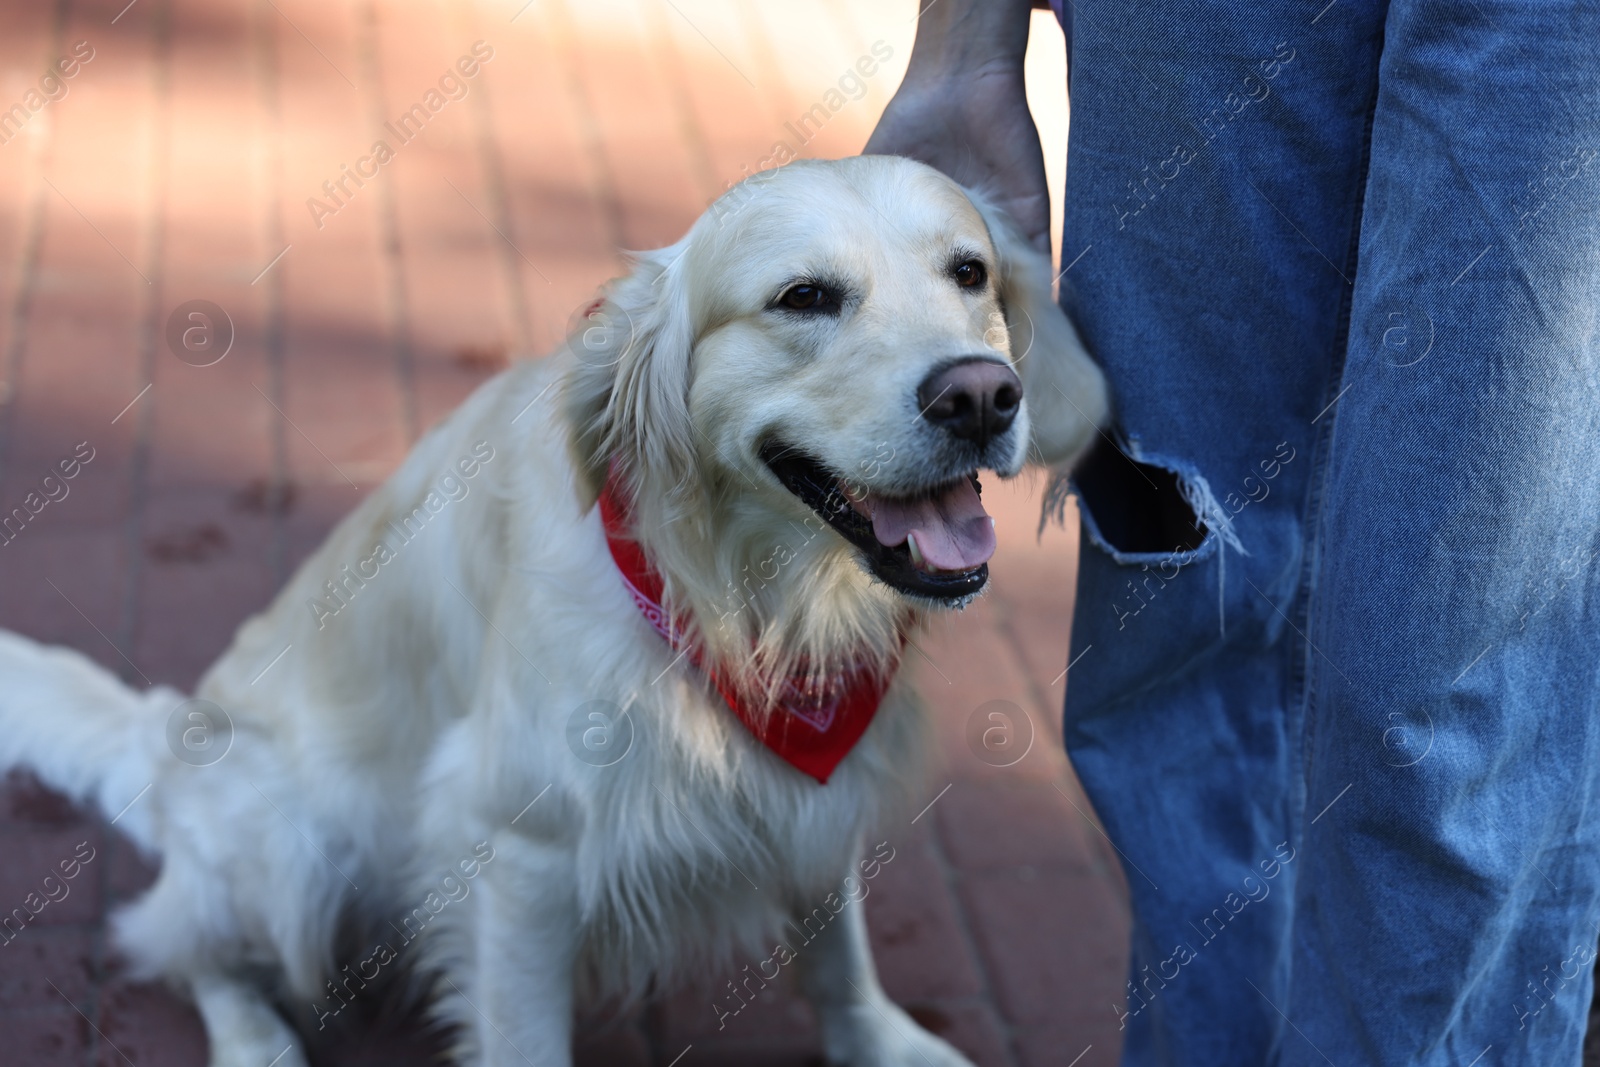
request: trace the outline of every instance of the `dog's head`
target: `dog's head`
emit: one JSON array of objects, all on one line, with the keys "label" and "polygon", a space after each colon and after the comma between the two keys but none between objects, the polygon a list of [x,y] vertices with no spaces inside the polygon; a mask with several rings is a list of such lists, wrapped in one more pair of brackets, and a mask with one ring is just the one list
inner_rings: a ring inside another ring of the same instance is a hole
[{"label": "dog's head", "polygon": [[[614,461],[640,501],[664,502],[643,524],[642,538],[683,521],[705,538],[780,536],[808,521],[825,532],[831,557],[854,557],[857,580],[902,604],[962,603],[983,588],[994,543],[992,524],[980,501],[976,474],[983,468],[1014,476],[1030,458],[1060,467],[1083,449],[1106,414],[1105,383],[1050,296],[1050,264],[996,211],[930,167],[896,157],[860,157],[831,162],[800,162],[749,179],[721,198],[677,245],[639,255],[633,273],[613,284],[589,334],[573,338],[578,359],[566,392],[575,451],[592,495]],[[717,515],[746,531],[731,535]]]}]

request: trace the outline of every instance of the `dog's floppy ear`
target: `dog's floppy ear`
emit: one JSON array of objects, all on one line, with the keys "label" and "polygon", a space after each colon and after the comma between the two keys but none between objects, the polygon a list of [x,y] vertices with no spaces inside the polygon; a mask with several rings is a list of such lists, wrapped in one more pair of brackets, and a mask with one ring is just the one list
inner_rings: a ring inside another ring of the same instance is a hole
[{"label": "dog's floppy ear", "polygon": [[1085,451],[1109,417],[1109,399],[1105,377],[1087,353],[1073,325],[1051,295],[1053,271],[1049,256],[1038,251],[1009,217],[980,193],[968,188],[967,194],[982,216],[1000,258],[998,287],[1006,318],[1011,358],[1021,379],[1032,428],[1031,460],[1061,471]]},{"label": "dog's floppy ear", "polygon": [[586,312],[567,342],[576,359],[564,383],[564,405],[585,508],[592,505],[605,481],[610,463],[617,459],[634,481],[649,481],[662,496],[691,485],[694,450],[688,405],[693,334],[681,262],[688,238],[675,245],[634,255],[634,270],[609,285],[604,299]]}]

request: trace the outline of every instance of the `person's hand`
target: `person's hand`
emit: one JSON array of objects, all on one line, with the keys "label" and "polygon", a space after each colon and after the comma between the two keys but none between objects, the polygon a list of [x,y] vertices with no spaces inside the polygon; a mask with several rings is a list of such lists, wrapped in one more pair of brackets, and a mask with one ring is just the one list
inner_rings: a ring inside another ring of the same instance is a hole
[{"label": "person's hand", "polygon": [[1026,237],[1041,251],[1050,251],[1050,203],[1040,140],[1027,105],[1021,71],[997,70],[970,74],[949,80],[915,85],[905,82],[894,96],[864,148],[864,153],[906,156],[927,163],[963,185],[983,191],[1018,223]]},{"label": "person's hand", "polygon": [[963,185],[980,190],[1013,218],[1034,246],[1049,254],[1050,203],[1040,140],[1027,105],[1023,70],[1030,6],[1027,0],[942,0],[922,14],[907,74],[865,146],[864,153],[907,156],[929,164]]}]

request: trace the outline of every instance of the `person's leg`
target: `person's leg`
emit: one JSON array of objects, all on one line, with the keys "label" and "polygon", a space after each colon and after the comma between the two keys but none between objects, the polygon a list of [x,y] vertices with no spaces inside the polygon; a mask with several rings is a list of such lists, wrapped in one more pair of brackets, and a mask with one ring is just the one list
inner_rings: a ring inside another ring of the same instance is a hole
[{"label": "person's leg", "polygon": [[[1138,8],[1075,5],[1074,120],[1066,249],[1071,306],[1118,389],[1120,419],[1146,457],[1180,467],[1196,501],[1246,508],[1224,522],[1248,558],[1209,538],[1198,553],[1164,554],[1183,531],[1126,505],[1165,487],[1160,474],[1110,462],[1085,472],[1086,535],[1069,691],[1067,738],[1080,774],[1126,858],[1135,907],[1135,993],[1129,999],[1129,1063],[1325,1062],[1469,1062],[1481,1053],[1526,1062],[1575,1061],[1595,932],[1594,729],[1595,369],[1597,116],[1594,15],[1556,8],[1541,14],[1482,4],[1397,8],[1390,29],[1360,270],[1349,239],[1364,187],[1365,114],[1374,102],[1377,12],[1360,4],[1331,4],[1292,25],[1270,13],[1193,15],[1183,27]],[[1223,76],[1252,54],[1271,60],[1276,37],[1295,57],[1232,87]],[[1347,281],[1359,285],[1348,372],[1341,366]],[[1288,865],[1276,862],[1280,834],[1297,850]],[[1296,458],[1279,464],[1278,434]]]},{"label": "person's leg", "polygon": [[1394,3],[1387,22],[1348,350],[1326,476],[1309,622],[1308,810],[1319,818],[1300,836],[1290,997],[1276,1001],[1299,1030],[1284,1039],[1285,1064],[1578,1064],[1600,918],[1600,566],[1600,62],[1600,7],[1569,3],[1433,0]]},{"label": "person's leg", "polygon": [[[1064,300],[1111,379],[1119,424],[1152,467],[1138,469],[1115,453],[1096,457],[1077,478],[1085,522],[1064,732],[1078,774],[1125,861],[1134,909],[1133,989],[1106,1012],[1126,1013],[1125,1063],[1224,1066],[1269,1062],[1288,1031],[1275,1006],[1288,1003],[1290,909],[1302,860],[1295,827],[1304,809],[1300,767],[1305,573],[1311,525],[1344,349],[1383,17],[1378,5],[1349,0],[1322,14],[1301,5],[1204,4],[1181,12],[1164,3],[1078,0],[1072,4],[1072,108],[1066,205]],[[1195,552],[1196,531],[1173,519],[1185,496],[1203,511],[1208,533]],[[1178,469],[1175,488],[1157,467]]]}]

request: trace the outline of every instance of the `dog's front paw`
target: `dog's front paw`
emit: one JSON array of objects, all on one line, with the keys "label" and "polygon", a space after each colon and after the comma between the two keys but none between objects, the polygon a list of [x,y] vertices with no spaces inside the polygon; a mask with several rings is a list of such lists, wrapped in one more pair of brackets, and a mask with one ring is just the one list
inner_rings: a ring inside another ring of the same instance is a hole
[{"label": "dog's front paw", "polygon": [[922,1028],[898,1006],[885,999],[877,1003],[863,1003],[838,1008],[824,1015],[822,1021],[824,1047],[828,1062],[836,1067],[975,1067],[968,1059],[946,1042]]}]

